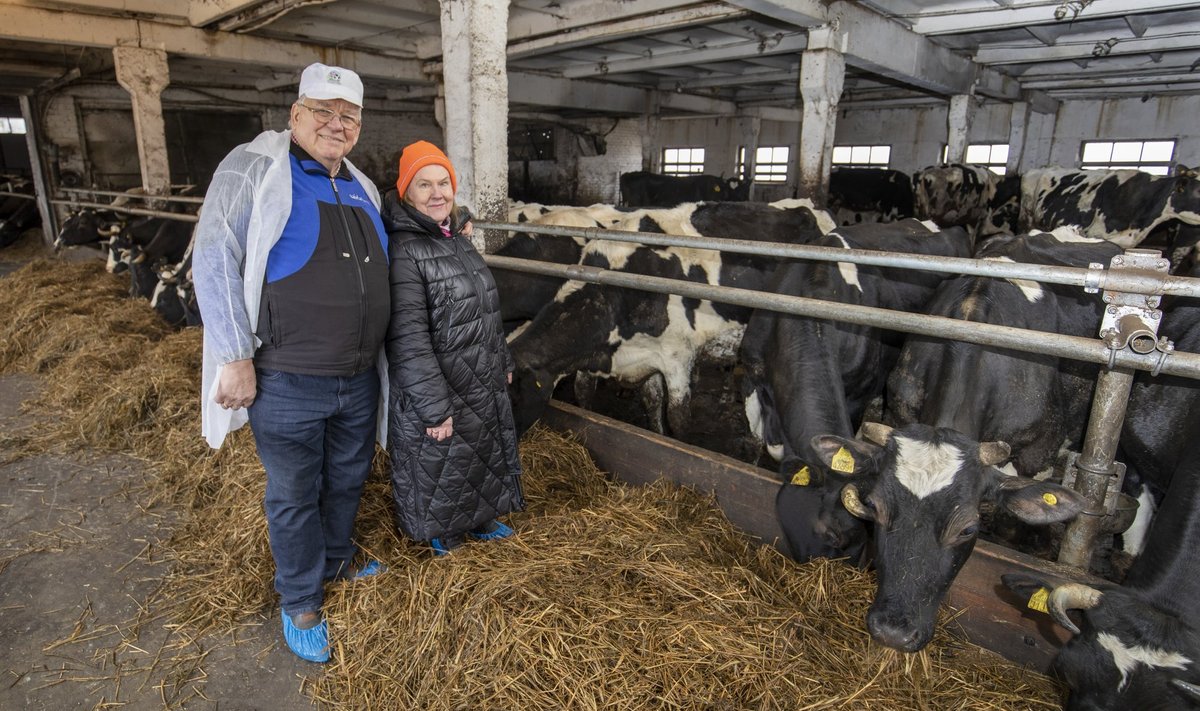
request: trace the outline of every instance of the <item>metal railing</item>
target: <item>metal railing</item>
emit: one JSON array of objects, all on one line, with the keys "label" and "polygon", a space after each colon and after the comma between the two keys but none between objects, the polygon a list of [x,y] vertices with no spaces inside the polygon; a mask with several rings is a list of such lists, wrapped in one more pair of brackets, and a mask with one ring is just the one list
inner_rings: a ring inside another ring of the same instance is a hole
[{"label": "metal railing", "polygon": [[1075,488],[1090,505],[1069,524],[1059,551],[1059,562],[1086,569],[1106,516],[1111,516],[1125,469],[1114,461],[1135,369],[1200,379],[1200,354],[1174,351],[1172,343],[1156,338],[1161,315],[1157,309],[1160,295],[1200,296],[1200,280],[1166,274],[1169,263],[1154,252],[1131,250],[1113,257],[1110,267],[1093,262],[1087,269],[896,253],[610,230],[478,221],[478,227],[665,246],[679,246],[767,256],[842,262],[1081,286],[1089,293],[1105,292],[1099,299],[1107,305],[1096,339],[816,299],[607,270],[580,264],[564,265],[489,254],[484,257],[488,264],[497,268],[683,296],[1015,350],[1064,357],[1107,366],[1099,371],[1082,451],[1070,469]]},{"label": "metal railing", "polygon": [[86,194],[96,196],[102,196],[121,197],[133,199],[186,203],[200,205],[204,202],[204,197],[192,196],[157,195],[141,193],[134,193],[81,188],[59,188],[63,193]]},{"label": "metal railing", "polygon": [[98,209],[127,214],[142,215],[195,223],[199,219],[198,215],[124,206],[116,206],[109,204],[55,198],[48,201],[52,204]]}]

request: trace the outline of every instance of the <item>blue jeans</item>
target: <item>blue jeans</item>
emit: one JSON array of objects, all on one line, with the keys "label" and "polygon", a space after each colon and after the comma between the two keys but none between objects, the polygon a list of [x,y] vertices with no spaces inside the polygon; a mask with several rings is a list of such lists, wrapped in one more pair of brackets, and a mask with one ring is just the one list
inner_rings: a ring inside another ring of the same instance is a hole
[{"label": "blue jeans", "polygon": [[257,450],[267,474],[264,507],[267,515],[270,545],[276,568],[275,585],[284,612],[290,615],[319,611],[323,603],[323,581],[345,574],[357,550],[352,541],[354,522],[374,451],[379,382],[375,368],[350,377],[305,375],[257,368],[257,395],[248,412]]}]

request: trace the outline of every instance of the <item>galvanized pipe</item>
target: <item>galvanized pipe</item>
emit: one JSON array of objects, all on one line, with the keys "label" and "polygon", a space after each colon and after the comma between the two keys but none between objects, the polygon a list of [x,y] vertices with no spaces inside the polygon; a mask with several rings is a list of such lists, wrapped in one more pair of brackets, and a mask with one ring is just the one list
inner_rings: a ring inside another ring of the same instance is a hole
[{"label": "galvanized pipe", "polygon": [[886,329],[1050,355],[1106,365],[1112,356],[1114,367],[1152,371],[1157,367],[1163,373],[1200,379],[1200,354],[1175,352],[1164,359],[1159,353],[1139,354],[1127,349],[1116,352],[1115,358],[1102,340],[1044,332],[850,304],[601,269],[584,265],[563,265],[489,254],[484,257],[490,267],[683,296],[810,317],[846,322]]},{"label": "galvanized pipe", "polygon": [[9,192],[5,191],[0,191],[0,197],[13,197],[30,200],[37,200],[36,195],[24,193]]},{"label": "galvanized pipe", "polygon": [[116,191],[97,190],[81,188],[60,188],[61,192],[72,193],[78,193],[103,196],[122,197],[127,198],[158,201],[179,202],[193,204],[201,204],[205,201],[203,197],[183,196],[158,195],[131,193]]},{"label": "galvanized pipe", "polygon": [[146,209],[87,202],[71,200],[51,199],[52,204],[84,207],[107,210],[114,212],[159,217],[194,223],[198,222],[199,216],[185,213],[177,213]]},{"label": "galvanized pipe", "polygon": [[687,247],[784,258],[796,258],[906,268],[947,273],[1013,279],[1022,279],[1104,290],[1153,295],[1167,294],[1200,297],[1200,279],[1169,275],[1147,270],[1125,269],[1121,270],[1091,269],[878,251],[849,249],[697,236],[683,236],[587,228],[476,221],[476,227],[663,246]]},{"label": "galvanized pipe", "polygon": [[1076,462],[1077,471],[1074,488],[1088,500],[1090,507],[1070,522],[1060,545],[1058,562],[1088,570],[1096,539],[1101,532],[1106,517],[1105,500],[1109,481],[1115,470],[1114,459],[1134,376],[1133,371],[1123,368],[1110,370],[1102,370],[1097,380],[1089,422],[1082,451]]}]

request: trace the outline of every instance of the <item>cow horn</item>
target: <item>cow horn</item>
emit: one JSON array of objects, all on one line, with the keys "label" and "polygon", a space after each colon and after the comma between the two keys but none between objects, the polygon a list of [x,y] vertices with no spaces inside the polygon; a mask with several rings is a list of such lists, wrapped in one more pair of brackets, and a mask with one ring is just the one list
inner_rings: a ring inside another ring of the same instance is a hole
[{"label": "cow horn", "polygon": [[111,237],[117,235],[121,230],[121,225],[116,224],[105,227],[97,228],[97,233],[102,236]]},{"label": "cow horn", "polygon": [[1048,608],[1052,617],[1056,622],[1076,635],[1080,633],[1079,629],[1065,612],[1072,609],[1085,610],[1093,608],[1100,602],[1103,593],[1093,588],[1079,583],[1070,583],[1056,587],[1051,593],[1048,602]]},{"label": "cow horn", "polygon": [[882,447],[886,445],[887,441],[893,430],[893,428],[880,423],[868,422],[864,422],[861,427],[860,432],[863,438]]},{"label": "cow horn", "polygon": [[1181,690],[1195,701],[1200,701],[1200,686],[1188,682],[1181,679],[1172,679],[1171,683]]},{"label": "cow horn", "polygon": [[1002,441],[993,441],[991,442],[985,442],[980,444],[978,454],[981,463],[986,466],[993,466],[1005,461],[1009,458],[1011,451],[1010,446],[1006,443]]},{"label": "cow horn", "polygon": [[841,494],[841,500],[843,505],[850,513],[858,518],[866,520],[873,520],[873,516],[870,510],[862,503],[856,486],[852,484],[848,484],[843,487]]}]

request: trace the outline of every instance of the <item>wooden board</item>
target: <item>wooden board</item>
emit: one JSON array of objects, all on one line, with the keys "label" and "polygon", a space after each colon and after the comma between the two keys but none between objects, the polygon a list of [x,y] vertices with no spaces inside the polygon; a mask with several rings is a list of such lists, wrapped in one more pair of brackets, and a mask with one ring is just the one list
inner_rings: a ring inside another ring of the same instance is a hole
[{"label": "wooden board", "polygon": [[[756,538],[787,552],[775,513],[774,500],[780,484],[775,473],[554,400],[541,422],[554,429],[576,433],[600,468],[629,483],[643,484],[664,478],[711,494],[733,524]],[[999,579],[1002,573],[1019,572],[1037,575],[1055,583],[1073,581],[1095,584],[1102,582],[1075,569],[1042,560],[981,540],[948,593],[947,604],[961,613],[956,620],[957,631],[972,642],[996,652],[1011,661],[1045,673],[1067,634],[1046,615],[1019,607]]]}]

